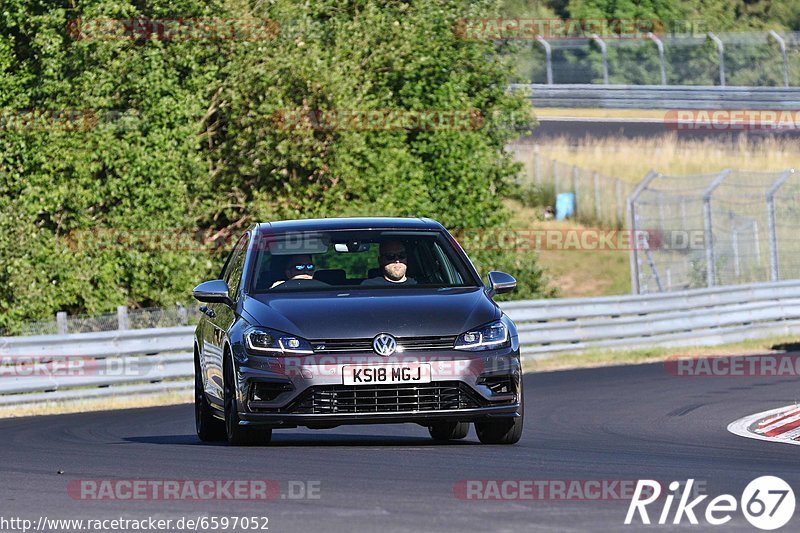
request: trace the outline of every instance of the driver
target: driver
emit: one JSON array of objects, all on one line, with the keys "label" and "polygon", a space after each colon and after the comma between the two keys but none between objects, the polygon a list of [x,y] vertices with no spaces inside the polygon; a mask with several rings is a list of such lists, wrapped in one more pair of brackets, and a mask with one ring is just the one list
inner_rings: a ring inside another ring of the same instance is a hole
[{"label": "driver", "polygon": [[378,262],[383,275],[379,277],[371,278],[361,282],[365,286],[376,286],[417,285],[416,280],[407,276],[407,255],[405,246],[402,242],[395,240],[391,240],[380,243]]},{"label": "driver", "polygon": [[327,285],[321,281],[313,279],[313,275],[315,268],[311,255],[307,254],[297,254],[289,257],[284,272],[286,280],[278,280],[269,288],[274,288],[282,284],[284,288],[306,288],[323,287]]}]

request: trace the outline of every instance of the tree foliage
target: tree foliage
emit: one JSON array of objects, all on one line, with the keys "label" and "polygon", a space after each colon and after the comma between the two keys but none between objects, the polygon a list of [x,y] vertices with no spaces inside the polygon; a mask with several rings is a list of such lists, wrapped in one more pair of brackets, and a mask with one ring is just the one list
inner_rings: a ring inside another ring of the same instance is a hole
[{"label": "tree foliage", "polygon": [[[52,315],[56,311],[99,313],[123,304],[138,306],[163,305],[186,300],[194,283],[217,274],[223,254],[210,251],[209,236],[223,240],[222,253],[245,226],[254,221],[297,217],[359,215],[430,216],[455,229],[491,229],[507,224],[509,214],[501,202],[518,167],[502,149],[508,140],[533,126],[526,98],[506,91],[509,69],[500,44],[462,40],[452,30],[458,19],[498,15],[495,1],[379,2],[369,0],[298,2],[279,0],[268,2],[171,0],[129,1],[6,0],[0,14],[0,211],[0,327],[12,328],[23,321]],[[100,19],[161,19],[246,20],[254,17],[275,20],[281,29],[274,38],[163,39],[142,33],[88,38],[75,30],[77,24]],[[422,112],[427,110],[475,112],[479,120],[469,128],[292,128],[276,118],[287,112],[314,113],[389,109]],[[542,293],[542,274],[531,255],[478,249],[468,251],[481,269],[505,268],[521,279],[520,297]]]}]

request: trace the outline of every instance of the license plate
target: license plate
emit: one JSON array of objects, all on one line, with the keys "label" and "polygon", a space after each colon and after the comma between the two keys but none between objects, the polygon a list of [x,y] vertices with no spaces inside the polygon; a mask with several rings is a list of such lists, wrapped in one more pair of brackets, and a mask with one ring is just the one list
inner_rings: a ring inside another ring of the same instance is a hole
[{"label": "license plate", "polygon": [[364,385],[410,383],[431,383],[431,368],[430,363],[402,363],[400,364],[370,365],[344,365],[343,370],[343,385]]}]

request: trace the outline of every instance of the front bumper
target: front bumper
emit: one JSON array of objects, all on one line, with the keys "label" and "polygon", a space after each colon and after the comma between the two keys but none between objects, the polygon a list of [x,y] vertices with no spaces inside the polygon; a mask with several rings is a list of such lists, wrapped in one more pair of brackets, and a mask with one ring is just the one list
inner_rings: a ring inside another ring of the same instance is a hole
[{"label": "front bumper", "polygon": [[[433,354],[406,354],[384,357],[373,354],[308,356],[283,358],[250,356],[236,365],[237,384],[242,424],[262,424],[277,427],[331,427],[344,424],[385,423],[411,422],[425,424],[443,420],[474,421],[490,418],[520,416],[521,372],[518,349],[505,348],[500,350],[476,352],[450,350]],[[430,383],[420,384],[405,383],[401,384],[345,385],[343,377],[349,367],[363,365],[390,365],[408,363],[430,363]]]}]

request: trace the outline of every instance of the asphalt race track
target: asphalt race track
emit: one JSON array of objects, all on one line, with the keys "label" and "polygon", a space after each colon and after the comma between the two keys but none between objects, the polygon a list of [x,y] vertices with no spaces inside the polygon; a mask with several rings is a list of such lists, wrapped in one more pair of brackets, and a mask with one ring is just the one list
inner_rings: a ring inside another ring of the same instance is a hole
[{"label": "asphalt race track", "polygon": [[[515,446],[480,446],[473,429],[466,440],[444,445],[431,442],[426,429],[415,425],[355,426],[313,431],[304,429],[277,431],[270,447],[244,448],[199,444],[194,435],[192,405],[47,417],[2,420],[2,516],[36,518],[178,517],[253,515],[269,517],[269,531],[387,532],[444,531],[618,531],[643,529],[661,531],[666,527],[622,526],[629,501],[465,501],[454,496],[454,484],[460,480],[631,480],[650,478],[667,482],[692,478],[703,481],[712,497],[726,492],[738,499],[747,482],[761,475],[779,475],[796,488],[800,486],[800,468],[796,447],[747,439],[726,432],[727,423],[749,414],[793,403],[798,397],[798,383],[784,378],[674,377],[659,364],[526,375],[526,427],[522,442]],[[226,501],[85,501],[71,497],[66,490],[70,479],[274,479],[283,485],[290,480],[319,481],[320,497],[314,500]],[[731,523],[717,530],[755,531],[737,510]],[[680,530],[710,530],[711,526],[684,526]],[[657,519],[662,507],[655,504],[650,517]],[[786,527],[796,530],[796,519]]]}]

